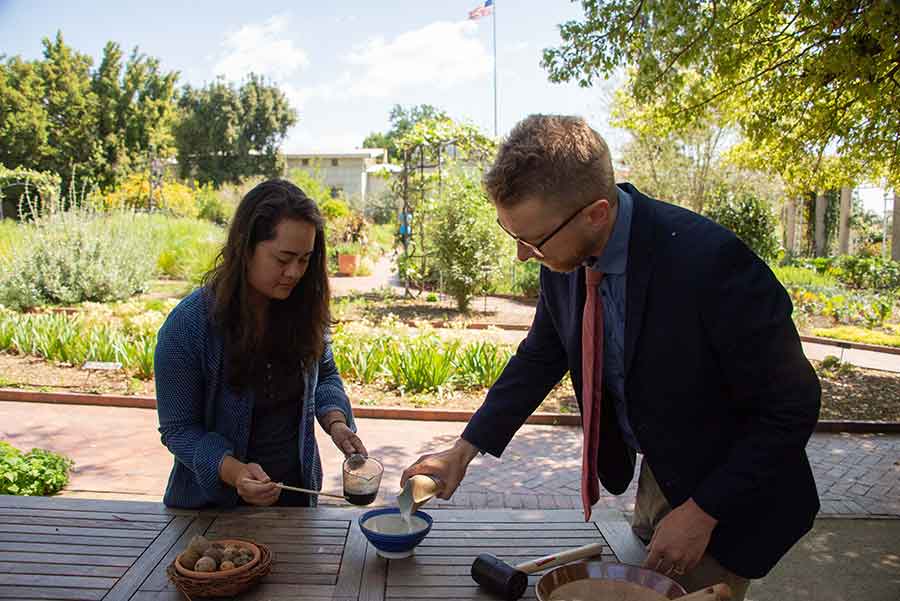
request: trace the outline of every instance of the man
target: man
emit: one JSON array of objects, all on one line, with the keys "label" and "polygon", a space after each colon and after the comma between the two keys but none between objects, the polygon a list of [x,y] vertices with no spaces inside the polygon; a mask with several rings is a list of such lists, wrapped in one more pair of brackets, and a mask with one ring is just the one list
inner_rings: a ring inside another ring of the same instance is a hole
[{"label": "man", "polygon": [[787,294],[766,265],[731,232],[690,211],[649,198],[629,184],[615,185],[609,150],[602,138],[578,117],[534,115],[514,127],[484,181],[497,212],[499,225],[517,241],[519,260],[536,259],[542,263],[540,296],[531,330],[453,447],[424,457],[404,472],[402,482],[418,473],[434,474],[445,482],[442,498],[451,497],[478,451],[499,457],[517,430],[569,370],[584,419],[582,494],[587,520],[599,494],[598,479],[610,493],[622,494],[633,477],[636,453],[643,455],[632,529],[649,544],[646,566],[677,579],[689,592],[724,580],[742,600],[752,578],[763,577],[811,526],[820,504],[804,448],[817,420],[821,395],[817,377],[803,354]]}]

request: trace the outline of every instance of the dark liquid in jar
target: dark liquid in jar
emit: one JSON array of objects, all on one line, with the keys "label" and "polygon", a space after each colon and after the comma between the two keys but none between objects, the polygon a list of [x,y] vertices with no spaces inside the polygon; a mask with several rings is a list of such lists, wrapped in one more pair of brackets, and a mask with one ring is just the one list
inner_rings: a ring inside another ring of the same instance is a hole
[{"label": "dark liquid in jar", "polygon": [[346,500],[352,504],[360,506],[366,506],[371,504],[375,499],[377,495],[377,491],[373,492],[364,494],[355,494],[345,493]]}]

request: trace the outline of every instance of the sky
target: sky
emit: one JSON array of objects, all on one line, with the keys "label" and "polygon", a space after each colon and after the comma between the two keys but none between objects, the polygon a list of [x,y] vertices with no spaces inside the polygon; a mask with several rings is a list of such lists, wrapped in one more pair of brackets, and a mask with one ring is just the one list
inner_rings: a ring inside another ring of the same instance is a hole
[{"label": "sky", "polygon": [[523,117],[539,111],[583,115],[617,150],[628,137],[608,126],[610,97],[615,81],[585,90],[573,84],[551,84],[539,62],[544,48],[559,44],[558,24],[582,16],[580,5],[563,0],[496,0],[496,15],[472,21],[466,15],[480,4],[477,0],[284,2],[172,1],[136,2],[99,0],[80,2],[51,2],[40,0],[0,0],[0,53],[38,59],[42,54],[41,40],[61,30],[67,43],[98,61],[103,47],[109,39],[159,58],[165,70],[178,70],[181,82],[199,86],[220,75],[238,83],[250,72],[262,73],[284,90],[300,117],[283,146],[286,151],[349,150],[360,146],[367,133],[389,129],[388,116],[392,105],[430,104],[446,110],[453,118],[472,122],[490,134],[494,129],[492,21],[496,16],[498,129],[501,136]]},{"label": "sky", "polygon": [[[494,70],[493,25],[496,18],[498,132],[502,136],[519,120],[532,113],[580,114],[607,139],[615,158],[629,135],[608,125],[612,91],[622,83],[620,75],[586,90],[574,84],[552,84],[540,64],[543,49],[560,44],[559,24],[582,16],[580,3],[563,0],[495,0],[495,15],[473,21],[467,18],[469,11],[481,5],[477,0],[286,1],[248,2],[196,0],[141,2],[117,0],[54,1],[40,0],[0,0],[0,54],[39,58],[42,52],[41,40],[62,31],[67,44],[93,57],[97,65],[106,41],[116,41],[127,51],[137,46],[141,52],[160,59],[163,70],[180,72],[180,82],[200,86],[220,76],[238,83],[251,72],[265,75],[284,91],[300,117],[282,146],[286,152],[317,152],[358,149],[367,134],[389,129],[388,115],[393,105],[431,104],[448,112],[452,118],[472,122],[490,135],[494,130]],[[880,215],[884,206],[880,188],[860,189],[865,206]]]}]

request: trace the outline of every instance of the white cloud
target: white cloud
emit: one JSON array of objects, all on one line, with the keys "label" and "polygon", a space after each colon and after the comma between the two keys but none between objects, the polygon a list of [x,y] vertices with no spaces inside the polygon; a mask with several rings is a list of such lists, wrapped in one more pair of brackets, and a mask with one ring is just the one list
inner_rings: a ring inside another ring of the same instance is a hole
[{"label": "white cloud", "polygon": [[283,15],[276,15],[261,24],[248,24],[233,32],[228,33],[222,45],[225,49],[214,67],[214,75],[223,75],[230,80],[237,81],[252,72],[278,80],[284,79],[309,64],[307,53],[284,35],[289,19]]},{"label": "white cloud", "polygon": [[477,36],[478,25],[469,21],[456,22],[435,22],[417,30],[405,32],[388,41],[381,37],[370,38],[364,46],[353,51],[346,58],[347,62],[364,68],[365,72],[352,78],[347,91],[354,96],[375,97],[387,97],[399,91],[425,86],[447,89],[457,85],[482,79],[492,72],[492,57]]}]

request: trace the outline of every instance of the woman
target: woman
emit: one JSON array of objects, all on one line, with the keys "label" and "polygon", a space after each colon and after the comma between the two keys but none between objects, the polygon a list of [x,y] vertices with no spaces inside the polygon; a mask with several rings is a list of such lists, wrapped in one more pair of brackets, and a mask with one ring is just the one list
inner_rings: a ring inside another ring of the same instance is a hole
[{"label": "woman", "polygon": [[280,489],[276,483],[320,490],[323,473],[313,428],[316,419],[342,453],[367,453],[356,432],[352,411],[334,362],[327,335],[330,319],[324,224],[316,204],[296,186],[284,180],[270,180],[257,185],[240,202],[215,267],[205,277],[203,286],[181,301],[160,329],[155,355],[157,402],[162,442],[175,456],[163,503],[173,507],[232,506],[238,504],[315,506],[316,497]]}]

